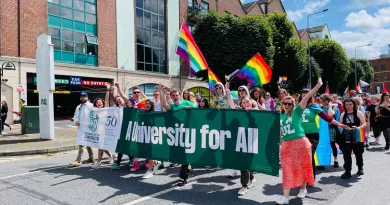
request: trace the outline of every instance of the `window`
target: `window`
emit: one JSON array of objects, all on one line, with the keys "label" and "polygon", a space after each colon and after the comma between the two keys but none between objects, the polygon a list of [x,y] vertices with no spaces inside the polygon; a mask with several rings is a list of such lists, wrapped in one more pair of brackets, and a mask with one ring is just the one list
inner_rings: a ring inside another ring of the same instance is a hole
[{"label": "window", "polygon": [[52,37],[52,42],[54,45],[54,57],[55,61],[60,62],[83,64],[97,66],[97,50],[98,40],[96,36],[97,35],[96,14],[96,0],[48,0],[48,23],[49,25],[48,32]]},{"label": "window", "polygon": [[[153,94],[156,89],[157,84],[153,84],[151,83],[149,84],[143,84],[139,85],[140,88],[142,92],[146,95],[148,99],[154,99],[154,98]],[[132,88],[130,88],[129,91],[129,96],[131,99],[132,95]]]},{"label": "window", "polygon": [[378,81],[378,76],[376,75],[374,75],[374,81]]},{"label": "window", "polygon": [[204,13],[208,13],[209,9],[209,3],[205,2],[206,1],[201,1],[201,11]]},{"label": "window", "polygon": [[200,92],[200,93],[203,98],[207,98],[210,101],[211,94],[209,89],[204,87],[195,87],[188,89],[189,91],[194,93],[194,94],[198,92]]},{"label": "window", "polygon": [[376,71],[377,71],[377,66],[373,66],[373,70]]},{"label": "window", "polygon": [[381,74],[381,81],[385,81],[386,79],[386,75],[385,74]]},{"label": "window", "polygon": [[167,73],[166,64],[166,50],[165,13],[165,0],[136,0],[136,19],[137,57],[137,70],[147,71],[154,72]]},{"label": "window", "polygon": [[382,71],[385,70],[385,65],[383,64],[382,63],[381,68]]},{"label": "window", "polygon": [[194,0],[188,0],[188,7],[191,8],[192,7],[194,2],[192,1]]}]

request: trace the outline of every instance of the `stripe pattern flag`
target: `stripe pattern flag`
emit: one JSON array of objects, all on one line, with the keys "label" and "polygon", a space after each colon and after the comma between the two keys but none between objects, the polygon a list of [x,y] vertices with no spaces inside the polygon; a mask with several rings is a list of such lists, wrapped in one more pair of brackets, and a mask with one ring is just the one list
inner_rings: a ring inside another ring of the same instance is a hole
[{"label": "stripe pattern flag", "polygon": [[360,82],[359,82],[356,88],[356,90],[358,93],[362,93],[363,92],[361,86],[360,87]]},{"label": "stripe pattern flag", "polygon": [[209,83],[208,81],[209,85],[209,90],[213,92],[215,88],[215,86],[217,82],[222,82],[219,79],[211,69],[208,69],[208,77]]},{"label": "stripe pattern flag", "polygon": [[285,84],[287,81],[287,76],[280,76],[278,82],[278,84]]},{"label": "stripe pattern flag", "polygon": [[256,53],[239,71],[236,75],[239,78],[247,80],[248,82],[252,87],[255,86],[266,84],[270,82],[272,75],[272,71],[271,69],[260,54]]},{"label": "stripe pattern flag", "polygon": [[190,68],[190,76],[192,77],[198,72],[202,70],[207,70],[208,66],[206,61],[202,53],[201,52],[192,36],[191,32],[189,30],[186,25],[182,24],[180,31],[180,36],[177,47],[176,52],[179,56],[180,56],[189,64]]},{"label": "stripe pattern flag", "polygon": [[344,92],[343,96],[346,97],[350,97],[350,94],[349,85]]},{"label": "stripe pattern flag", "polygon": [[354,132],[355,136],[355,140],[358,142],[366,142],[366,134],[364,129],[355,129]]}]

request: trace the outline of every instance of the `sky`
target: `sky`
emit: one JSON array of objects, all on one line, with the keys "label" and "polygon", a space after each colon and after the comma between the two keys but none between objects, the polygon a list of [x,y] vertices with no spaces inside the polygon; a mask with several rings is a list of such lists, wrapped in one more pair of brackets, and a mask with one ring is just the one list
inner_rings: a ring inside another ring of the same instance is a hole
[{"label": "sky", "polygon": [[[390,0],[282,0],[284,6],[290,20],[294,21],[298,29],[303,29],[307,27],[307,15],[326,9],[330,9],[327,12],[311,16],[309,23],[310,27],[318,26],[327,23],[331,34],[331,38],[341,44],[350,58],[355,57],[355,47],[369,44],[373,44],[368,47],[361,47],[357,48],[356,53],[357,58],[362,58],[371,59],[377,57],[381,54],[385,54],[389,53],[390,35]],[[255,0],[240,0],[244,3],[252,2]]]}]

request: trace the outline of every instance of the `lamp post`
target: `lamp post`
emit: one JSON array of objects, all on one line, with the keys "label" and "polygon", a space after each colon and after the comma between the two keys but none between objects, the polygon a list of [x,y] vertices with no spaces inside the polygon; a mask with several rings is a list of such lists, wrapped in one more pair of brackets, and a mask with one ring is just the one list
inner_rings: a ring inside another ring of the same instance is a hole
[{"label": "lamp post", "polygon": [[328,9],[324,9],[324,10],[314,13],[311,14],[307,16],[307,31],[309,36],[308,39],[308,55],[309,71],[309,81],[310,89],[312,84],[311,79],[311,70],[310,53],[310,35],[309,24],[309,20],[310,16],[314,15],[328,11]]},{"label": "lamp post", "polygon": [[357,87],[357,83],[358,85],[357,80],[357,59],[356,52],[357,48],[362,47],[370,46],[373,44],[368,44],[366,45],[356,46],[355,49],[355,61],[354,59],[355,63],[354,69],[355,75],[355,87]]},{"label": "lamp post", "polygon": [[[1,84],[3,75],[3,71],[6,70],[15,70],[15,65],[11,62],[4,62],[1,67],[0,74],[0,90],[2,93],[2,88]],[[0,132],[0,136],[2,133],[2,125],[4,122],[3,123],[1,119],[0,120],[1,129]],[[2,106],[0,103],[0,111],[2,107]]]}]

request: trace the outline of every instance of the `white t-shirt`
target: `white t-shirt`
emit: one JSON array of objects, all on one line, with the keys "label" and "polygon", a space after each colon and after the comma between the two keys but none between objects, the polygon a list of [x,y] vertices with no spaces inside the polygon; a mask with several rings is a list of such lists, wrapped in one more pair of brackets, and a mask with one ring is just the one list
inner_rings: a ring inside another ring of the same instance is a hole
[{"label": "white t-shirt", "polygon": [[154,111],[157,112],[161,112],[162,110],[162,106],[160,101],[158,102],[154,102]]}]

